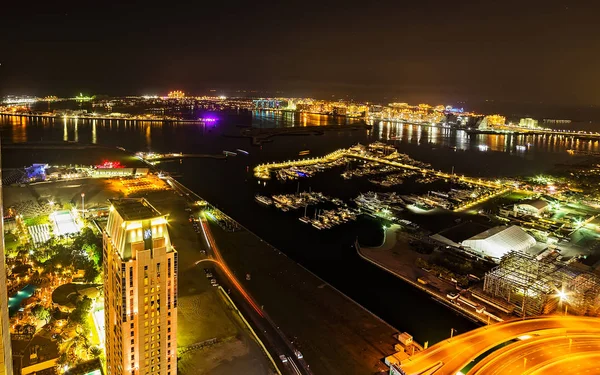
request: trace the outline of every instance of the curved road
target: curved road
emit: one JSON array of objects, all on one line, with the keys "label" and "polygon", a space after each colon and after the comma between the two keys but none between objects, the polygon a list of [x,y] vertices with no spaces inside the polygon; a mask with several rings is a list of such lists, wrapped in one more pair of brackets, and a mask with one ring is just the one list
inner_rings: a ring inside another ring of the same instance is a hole
[{"label": "curved road", "polygon": [[545,363],[535,367],[522,373],[524,375],[536,375],[557,374],[580,375],[600,374],[600,368],[599,364],[600,360],[600,353],[596,352],[586,352],[581,354],[569,355],[565,355],[549,363]]},{"label": "curved road", "polygon": [[[543,335],[516,342],[495,352],[478,363],[473,369],[469,371],[467,375],[519,375],[531,370],[551,365],[562,367],[562,356],[575,356],[593,353],[600,354],[600,331],[593,335],[589,332],[564,336]],[[600,372],[596,369],[593,373]],[[595,365],[600,367],[600,363]]]},{"label": "curved road", "polygon": [[439,343],[412,357],[399,367],[407,374],[422,374],[427,373],[439,375],[446,374],[455,375],[475,358],[498,345],[528,334],[542,333],[558,335],[564,335],[570,332],[600,331],[600,318],[578,317],[549,316],[546,317],[507,321],[479,328],[464,334],[459,335]]},{"label": "curved road", "polygon": [[[246,290],[240,283],[228,266],[222,256],[218,246],[213,237],[205,215],[201,213],[200,220],[202,232],[209,251],[214,257],[214,259],[207,258],[205,261],[214,262],[225,277],[221,282],[226,282],[228,288],[237,293],[243,302],[237,306],[250,321],[254,323],[254,327],[258,334],[264,339],[266,343],[275,353],[274,360],[280,362],[276,364],[279,370],[286,374],[293,375],[313,375],[309,365],[304,358],[298,358],[296,355],[296,349],[285,334]],[[170,177],[166,179],[175,190],[183,194],[191,201],[202,198],[175,180]],[[284,363],[280,361],[280,355],[285,356],[286,360]],[[197,262],[197,266],[202,262]]]}]

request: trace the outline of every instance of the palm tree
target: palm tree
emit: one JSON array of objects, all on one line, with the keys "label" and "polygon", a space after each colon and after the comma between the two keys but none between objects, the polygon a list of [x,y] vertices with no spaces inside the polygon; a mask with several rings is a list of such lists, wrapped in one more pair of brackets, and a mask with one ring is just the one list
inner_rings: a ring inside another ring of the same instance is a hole
[{"label": "palm tree", "polygon": [[101,355],[102,351],[98,346],[91,346],[89,350],[91,356],[94,357],[98,357]]}]

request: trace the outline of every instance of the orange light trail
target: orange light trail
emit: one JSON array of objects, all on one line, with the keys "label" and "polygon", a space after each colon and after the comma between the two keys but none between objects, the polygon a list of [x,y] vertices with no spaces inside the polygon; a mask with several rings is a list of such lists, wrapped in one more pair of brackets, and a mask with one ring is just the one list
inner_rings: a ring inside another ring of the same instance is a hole
[{"label": "orange light trail", "polygon": [[214,253],[216,258],[215,263],[217,263],[223,271],[227,276],[234,286],[246,300],[261,317],[264,317],[264,314],[262,310],[256,303],[253,299],[245,290],[230,270],[223,259],[220,253],[208,226],[203,213],[201,216],[201,222],[204,233],[208,242]]}]

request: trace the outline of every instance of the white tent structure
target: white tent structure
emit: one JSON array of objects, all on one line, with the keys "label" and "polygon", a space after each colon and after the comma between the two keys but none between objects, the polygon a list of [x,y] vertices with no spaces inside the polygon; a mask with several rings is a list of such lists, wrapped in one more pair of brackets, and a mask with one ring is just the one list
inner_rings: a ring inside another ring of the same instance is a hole
[{"label": "white tent structure", "polygon": [[504,226],[500,226],[489,229],[462,242],[462,246],[467,247],[486,256],[493,258],[498,259],[512,250],[517,251],[525,251],[536,244],[535,239],[518,226],[513,225],[508,227]]}]

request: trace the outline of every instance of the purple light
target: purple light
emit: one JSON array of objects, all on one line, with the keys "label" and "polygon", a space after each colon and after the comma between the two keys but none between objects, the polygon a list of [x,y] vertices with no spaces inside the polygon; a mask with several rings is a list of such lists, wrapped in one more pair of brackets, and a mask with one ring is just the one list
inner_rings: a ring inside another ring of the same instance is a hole
[{"label": "purple light", "polygon": [[200,118],[201,121],[206,122],[215,122],[218,120],[215,118]]}]

